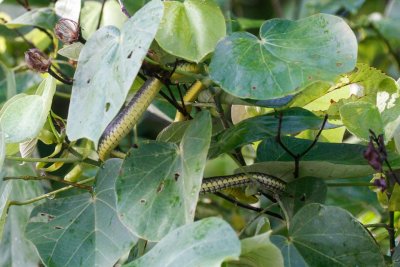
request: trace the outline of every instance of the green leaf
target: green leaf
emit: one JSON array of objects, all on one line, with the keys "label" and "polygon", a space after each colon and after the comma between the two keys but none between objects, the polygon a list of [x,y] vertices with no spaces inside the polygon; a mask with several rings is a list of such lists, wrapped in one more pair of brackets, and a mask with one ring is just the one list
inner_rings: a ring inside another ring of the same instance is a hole
[{"label": "green leaf", "polygon": [[320,80],[332,80],[336,75],[350,71],[355,67],[357,52],[357,41],[350,28],[341,18],[325,14],[319,14],[297,21],[278,19],[273,19],[265,22],[260,29],[260,39],[249,33],[234,33],[224,39],[218,44],[210,65],[210,77],[229,93],[242,98],[261,99],[279,98],[297,92],[305,86]]},{"label": "green leaf", "polygon": [[190,124],[190,121],[182,121],[180,122],[176,122],[172,123],[161,131],[157,137],[157,140],[160,141],[164,142],[177,143],[181,140],[183,135],[187,128]]},{"label": "green leaf", "polygon": [[271,266],[276,267],[284,266],[283,259],[282,255],[280,251],[270,240],[270,232],[266,233],[241,240],[241,245],[242,249],[240,257],[238,261],[227,262],[227,267],[232,267],[236,266],[241,267],[245,266],[248,267]]},{"label": "green leaf", "polygon": [[53,8],[39,8],[26,12],[24,12],[21,16],[14,19],[10,22],[5,25],[10,28],[16,28],[24,26],[37,26],[46,29],[52,30],[57,22],[58,20]]},{"label": "green leaf", "polygon": [[365,140],[369,140],[369,130],[372,130],[378,135],[384,132],[383,127],[383,122],[377,107],[370,103],[366,102],[351,102],[353,103],[348,103],[342,106],[339,110],[342,122],[350,132],[360,138]]},{"label": "green leaf", "polygon": [[53,97],[56,87],[55,79],[50,76],[45,79],[42,82],[38,87],[35,95],[27,95],[23,94],[17,95],[10,99],[3,107],[0,112],[0,121],[1,127],[4,133],[6,143],[14,143],[28,140],[37,137],[39,133],[46,121],[47,116],[50,110]]},{"label": "green leaf", "polygon": [[103,27],[99,30],[87,41],[80,54],[77,71],[75,73],[67,124],[67,134],[70,140],[75,140],[86,137],[94,142],[96,146],[101,135],[109,123],[119,111],[124,102],[128,92],[141,66],[142,62],[155,35],[162,16],[163,6],[159,0],[153,0],[145,6],[126,22],[120,31],[112,26]]},{"label": "green leaf", "polygon": [[15,95],[17,91],[16,80],[15,74],[13,70],[9,68],[4,64],[0,61],[0,73],[1,77],[0,84],[0,92],[1,96],[0,100],[1,102],[5,101]]},{"label": "green leaf", "polygon": [[[315,177],[325,179],[359,178],[373,175],[374,171],[369,165],[353,165],[334,163],[322,161],[301,161],[299,169],[299,177]],[[295,165],[293,161],[272,161],[268,162],[262,162],[258,163],[238,169],[238,172],[248,171],[261,172],[265,172],[285,180],[289,180],[293,179],[293,174]]]},{"label": "green leaf", "polygon": [[164,16],[157,34],[156,39],[161,48],[171,54],[185,59],[190,61],[199,62],[210,53],[213,52],[218,41],[225,36],[226,32],[225,20],[221,11],[218,6],[211,0],[187,0],[182,3],[177,1],[164,1],[165,11]]},{"label": "green leaf", "polygon": [[221,266],[222,261],[237,259],[240,254],[240,242],[232,228],[222,219],[210,217],[181,227],[171,232],[167,235],[146,254],[133,262],[123,266],[128,267],[140,267],[157,266],[170,267],[181,266],[190,267],[201,266],[216,267]]},{"label": "green leaf", "polygon": [[93,195],[86,193],[49,201],[35,208],[32,212],[26,231],[26,235],[36,247],[44,264],[54,266],[111,266],[132,247],[136,239],[121,222],[115,208],[116,196],[114,187],[116,178],[120,169],[122,161],[118,159],[112,159],[107,161],[97,174]]},{"label": "green leaf", "polygon": [[291,218],[304,206],[311,203],[319,203],[323,204],[325,201],[327,193],[327,187],[324,181],[318,178],[310,177],[302,177],[304,178],[297,179],[289,183],[288,183],[286,192],[288,192],[280,197],[280,203],[285,212],[288,220],[291,221]]},{"label": "green leaf", "polygon": [[388,208],[391,211],[400,211],[400,188],[399,184],[396,183],[394,186],[394,188],[390,197]]},{"label": "green leaf", "polygon": [[[37,267],[39,262],[40,261],[35,248],[32,244],[26,237],[24,231],[34,204],[28,204],[30,205],[18,206],[11,206],[9,209],[4,226],[2,240],[0,237],[0,266],[14,266]],[[9,181],[0,181],[0,188],[12,188],[8,195],[6,191],[1,192],[2,194],[0,198],[7,201],[24,201],[36,197],[41,194],[43,194],[43,190],[40,184],[35,181],[30,181],[13,180]],[[6,177],[7,176],[36,175],[29,164],[22,165],[16,162],[11,162],[7,161],[4,167]],[[3,223],[0,218],[0,224]],[[4,212],[1,216],[5,216]]]},{"label": "green leaf", "polygon": [[272,242],[276,244],[281,250],[285,260],[285,266],[291,266],[290,264],[296,262],[300,262],[292,266],[385,266],[379,247],[368,231],[349,213],[341,208],[316,204],[309,204],[300,210],[294,217],[289,232],[289,236],[287,240],[282,237],[271,237]]},{"label": "green leaf", "polygon": [[[301,159],[301,161],[325,161],[333,163],[337,163],[347,165],[359,165],[368,164],[363,156],[363,152],[368,148],[363,145],[353,144],[317,142],[308,153],[305,154]],[[276,142],[275,138],[268,138],[261,142],[257,149],[257,162],[274,161],[293,161],[293,158]],[[306,150],[314,141],[305,139],[300,139],[286,136],[282,136],[281,139],[283,144],[291,150],[295,154],[299,154]]]},{"label": "green leaf", "polygon": [[77,61],[78,61],[80,53],[84,45],[82,43],[78,42],[75,42],[77,43],[72,43],[74,44],[64,46],[63,48],[57,51],[57,53],[69,59],[71,59]]},{"label": "green leaf", "polygon": [[317,0],[307,0],[303,2],[304,4],[304,15],[310,15],[318,13],[322,13],[335,14],[341,9],[344,9],[349,11],[353,14],[355,14],[365,1],[366,0],[327,0],[323,1]]},{"label": "green leaf", "polygon": [[[210,157],[215,157],[220,154],[228,152],[238,147],[269,137],[276,136],[278,128],[279,120],[275,114],[268,114],[254,117],[244,120],[232,127],[222,132],[216,136],[209,153]],[[299,108],[294,108],[283,111],[281,135],[297,133],[307,129],[320,129],[323,120],[312,113],[306,110]],[[326,128],[336,127],[335,126],[328,124]]]},{"label": "green leaf", "polygon": [[211,133],[211,120],[208,112],[202,112],[192,120],[183,137],[179,147],[173,143],[151,142],[140,145],[137,149],[133,149],[125,160],[116,185],[118,197],[118,209],[125,224],[137,235],[144,239],[158,241],[170,231],[182,225],[193,221],[194,215],[202,180]]}]

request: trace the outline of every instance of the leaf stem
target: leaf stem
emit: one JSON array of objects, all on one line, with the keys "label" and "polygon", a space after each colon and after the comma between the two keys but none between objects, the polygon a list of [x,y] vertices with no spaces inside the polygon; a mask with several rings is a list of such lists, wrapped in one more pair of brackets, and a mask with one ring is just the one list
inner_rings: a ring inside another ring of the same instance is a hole
[{"label": "leaf stem", "polygon": [[262,212],[263,213],[279,219],[283,220],[283,217],[279,214],[274,212],[268,211],[264,211],[264,209],[259,208],[248,205],[226,195],[222,193],[218,192],[214,193],[214,194],[236,205],[240,207],[258,212]]},{"label": "leaf stem", "polygon": [[56,162],[73,163],[80,162],[81,160],[82,159],[64,158],[25,158],[13,156],[6,156],[6,159],[9,160],[24,162],[39,162],[52,163]]},{"label": "leaf stem", "polygon": [[[19,206],[31,204],[35,202],[39,201],[46,198],[52,197],[58,193],[66,191],[71,189],[75,187],[73,185],[69,185],[69,186],[64,187],[50,192],[31,199],[23,201],[12,201],[8,202],[7,209],[8,210],[10,206]],[[87,179],[78,182],[78,184],[84,184],[95,180],[95,177],[92,177]]]},{"label": "leaf stem", "polygon": [[50,180],[62,183],[76,187],[82,189],[87,190],[90,192],[92,191],[92,187],[91,186],[81,185],[81,184],[68,181],[56,176],[47,175],[45,176],[19,176],[15,177],[11,176],[5,177],[3,179],[4,181],[9,180],[37,180],[35,181],[42,180]]}]

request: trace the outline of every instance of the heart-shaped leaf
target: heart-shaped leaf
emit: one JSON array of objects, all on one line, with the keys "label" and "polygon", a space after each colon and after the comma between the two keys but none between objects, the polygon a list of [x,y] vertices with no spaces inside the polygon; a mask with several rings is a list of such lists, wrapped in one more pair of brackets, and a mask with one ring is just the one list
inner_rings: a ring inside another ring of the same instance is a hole
[{"label": "heart-shaped leaf", "polygon": [[177,266],[194,267],[200,266],[219,267],[223,261],[237,259],[240,253],[240,243],[235,232],[226,222],[221,219],[210,217],[181,227],[171,232],[167,235],[154,247],[142,257],[124,267],[143,267],[154,266],[173,267]]},{"label": "heart-shaped leaf", "polygon": [[127,94],[147,52],[150,45],[153,40],[163,13],[163,4],[158,0],[153,0],[147,4],[123,25],[121,31],[112,26],[103,27],[94,34],[87,42],[80,53],[77,70],[75,73],[67,124],[67,134],[70,140],[75,140],[85,137],[93,141],[96,145],[101,135],[109,123],[119,111],[125,100]]},{"label": "heart-shaped leaf", "polygon": [[121,167],[122,161],[118,159],[112,159],[107,161],[96,177],[96,182],[93,195],[89,193],[85,193],[69,197],[49,201],[35,208],[32,212],[26,231],[27,236],[36,247],[45,265],[55,266],[111,266],[125,253],[130,249],[136,239],[120,221],[115,208],[116,199],[115,188],[115,180]]},{"label": "heart-shaped leaf", "polygon": [[158,241],[170,231],[182,225],[193,221],[205,165],[211,134],[211,120],[208,112],[202,112],[193,120],[185,132],[179,147],[173,143],[153,142],[142,144],[137,148],[132,150],[125,160],[116,185],[118,197],[118,209],[125,224],[137,235],[144,239]]},{"label": "heart-shaped leaf", "polygon": [[338,207],[325,206],[320,204],[309,204],[300,210],[294,217],[289,232],[289,239],[282,236],[272,236],[271,240],[280,248],[285,260],[285,266],[385,266],[379,247],[368,231],[348,212]]},{"label": "heart-shaped leaf", "polygon": [[217,4],[210,0],[187,0],[182,3],[177,1],[164,1],[165,13],[156,37],[158,44],[166,51],[171,54],[185,59],[191,61],[199,62],[208,54],[213,52],[218,41],[225,36],[226,32],[225,20],[223,15]]},{"label": "heart-shaped leaf", "polygon": [[218,44],[210,65],[210,75],[212,79],[228,92],[238,97],[256,99],[269,99],[282,97],[296,92],[315,81],[322,80],[332,80],[336,75],[350,71],[355,67],[357,53],[357,41],[349,26],[340,17],[324,14],[319,14],[297,21],[293,21],[281,19],[273,19],[265,22],[260,29],[260,39],[251,34],[242,32],[234,33],[224,39]]}]

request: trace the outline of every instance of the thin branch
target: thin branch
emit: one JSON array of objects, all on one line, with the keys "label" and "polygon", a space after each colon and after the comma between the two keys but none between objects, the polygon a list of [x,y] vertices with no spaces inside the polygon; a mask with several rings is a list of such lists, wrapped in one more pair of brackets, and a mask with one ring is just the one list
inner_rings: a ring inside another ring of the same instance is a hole
[{"label": "thin branch", "polygon": [[190,117],[191,118],[189,114],[186,114],[188,113],[184,111],[186,110],[183,110],[182,106],[181,106],[175,102],[167,96],[164,92],[160,91],[160,95],[166,99],[169,103],[175,107],[178,111],[186,116]]},{"label": "thin branch", "polygon": [[39,162],[52,163],[56,162],[71,163],[76,163],[81,161],[80,159],[76,158],[75,159],[71,158],[26,158],[11,156],[6,156],[6,159],[9,160],[24,162]]},{"label": "thin branch", "polygon": [[56,72],[51,69],[51,66],[48,70],[48,73],[56,79],[61,82],[68,85],[72,85],[73,84],[72,80],[67,80],[62,77],[56,73]]},{"label": "thin branch", "polygon": [[395,240],[395,236],[394,219],[394,213],[393,211],[389,211],[389,224],[387,230],[389,235],[390,249],[391,257],[394,254],[396,245]]},{"label": "thin branch", "polygon": [[[12,201],[8,202],[7,208],[7,212],[8,212],[9,207],[14,205],[18,206],[31,204],[35,202],[39,201],[43,199],[53,197],[58,193],[66,191],[71,189],[75,187],[71,185],[64,187],[50,192],[34,198],[24,201]],[[78,182],[79,184],[83,184],[94,181],[95,178],[93,177]]]},{"label": "thin branch", "polygon": [[103,16],[103,12],[106,0],[103,0],[102,3],[99,17],[98,22],[96,29],[99,29],[100,27],[101,21]]},{"label": "thin branch", "polygon": [[239,238],[249,226],[263,214],[264,214],[275,204],[272,204],[268,206],[261,211],[248,222],[241,230],[238,234]]},{"label": "thin branch", "polygon": [[277,143],[293,158],[295,159],[298,157],[294,153],[287,148],[285,144],[283,144],[281,137],[282,122],[283,118],[283,114],[282,111],[279,115],[278,122],[278,129],[276,138],[275,138]]},{"label": "thin branch", "polygon": [[315,145],[317,142],[322,132],[325,127],[328,117],[327,113],[324,117],[323,123],[322,124],[319,130],[319,131],[315,137],[314,140],[307,149],[297,156],[300,158],[307,154]]},{"label": "thin branch", "polygon": [[282,18],[283,16],[283,10],[281,5],[280,0],[270,0],[272,6],[275,14],[277,16],[275,17]]},{"label": "thin branch", "polygon": [[214,193],[214,194],[236,205],[240,207],[258,212],[263,212],[263,213],[279,219],[283,220],[283,217],[279,214],[274,212],[268,211],[264,211],[263,209],[251,206],[241,202],[222,193],[218,192]]},{"label": "thin branch", "polygon": [[99,167],[101,166],[101,163],[92,159],[85,157],[77,151],[71,147],[69,145],[68,150],[69,152],[76,157],[80,159],[80,161],[85,163]]},{"label": "thin branch", "polygon": [[118,0],[118,2],[120,6],[122,12],[129,18],[131,17],[128,11],[122,1],[123,0]]},{"label": "thin branch", "polygon": [[56,176],[47,175],[45,176],[21,176],[17,177],[9,176],[3,178],[4,181],[9,180],[36,180],[34,181],[41,180],[50,180],[62,183],[69,185],[92,192],[92,187],[81,184],[68,181]]}]

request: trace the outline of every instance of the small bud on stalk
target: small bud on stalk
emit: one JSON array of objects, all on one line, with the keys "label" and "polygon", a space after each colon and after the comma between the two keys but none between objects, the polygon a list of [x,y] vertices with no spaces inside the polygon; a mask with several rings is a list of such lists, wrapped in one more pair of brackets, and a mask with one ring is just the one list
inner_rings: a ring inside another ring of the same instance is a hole
[{"label": "small bud on stalk", "polygon": [[25,60],[29,68],[35,71],[39,72],[44,73],[48,71],[51,65],[51,60],[42,52],[38,49],[36,48],[32,48],[25,52]]},{"label": "small bud on stalk", "polygon": [[71,44],[79,40],[80,32],[79,26],[78,23],[72,20],[64,18],[63,18],[58,21],[56,25],[55,24],[54,32],[57,38],[61,41],[66,44]]},{"label": "small bud on stalk", "polygon": [[382,170],[382,165],[383,161],[378,150],[375,147],[372,140],[371,139],[365,152],[364,150],[364,155],[363,153],[365,159],[368,160],[369,165],[371,166],[377,171],[381,172]]}]

